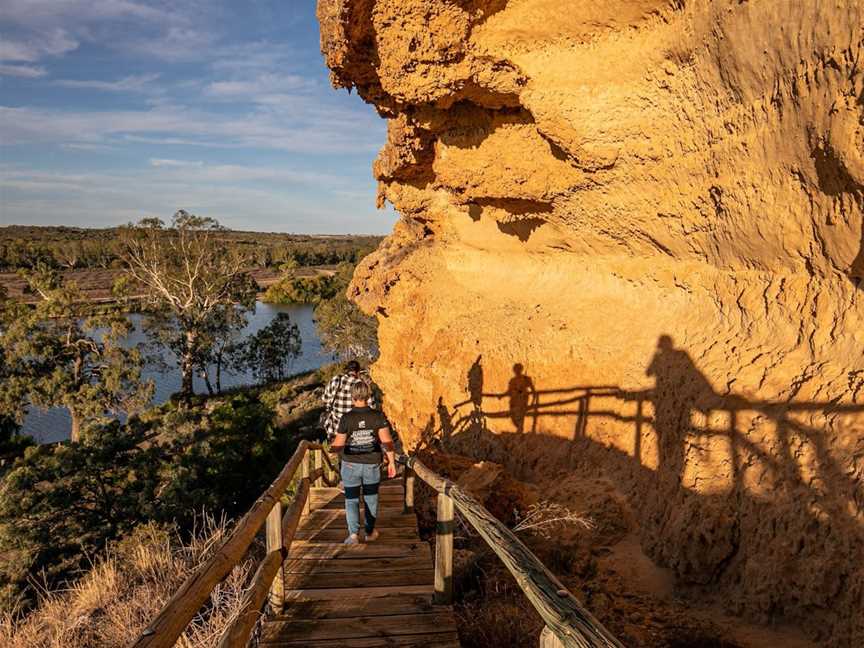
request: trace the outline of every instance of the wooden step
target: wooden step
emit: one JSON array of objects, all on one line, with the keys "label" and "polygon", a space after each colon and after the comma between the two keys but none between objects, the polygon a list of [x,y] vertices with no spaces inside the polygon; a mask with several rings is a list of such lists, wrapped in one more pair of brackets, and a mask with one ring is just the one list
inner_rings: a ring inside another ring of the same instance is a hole
[{"label": "wooden step", "polygon": [[293,619],[325,619],[402,614],[417,614],[433,612],[442,608],[433,604],[432,594],[394,595],[375,597],[365,596],[364,591],[360,590],[361,596],[324,600],[292,601],[286,608],[283,614],[271,617],[267,620],[283,621]]},{"label": "wooden step", "polygon": [[404,557],[360,558],[347,559],[343,558],[332,558],[313,560],[288,560],[285,564],[286,573],[340,573],[361,571],[365,573],[424,570],[432,567],[432,561],[418,553],[412,556]]},{"label": "wooden step", "polygon": [[[345,510],[334,510],[322,509],[313,511],[301,520],[301,528],[323,528],[338,524],[344,527],[346,523]],[[399,508],[399,513],[395,514],[389,509],[379,509],[376,521],[376,527],[409,527],[416,528],[417,521],[415,514],[403,514]],[[360,506],[361,520],[365,518],[365,509]]]},{"label": "wooden step", "polygon": [[264,619],[260,646],[272,648],[368,648],[389,647],[458,648],[460,644],[451,607],[433,605],[434,566],[430,545],[419,539],[416,515],[403,513],[403,489],[400,481],[394,480],[381,485],[376,526],[381,536],[375,542],[347,545],[342,543],[347,534],[343,493],[337,488],[313,488],[310,494],[311,512],[303,518],[288,551],[285,567],[285,607],[283,613]]},{"label": "wooden step", "polygon": [[421,541],[391,542],[385,542],[377,541],[373,543],[346,545],[341,542],[321,542],[293,541],[289,550],[290,559],[307,560],[313,560],[329,558],[352,559],[391,558],[418,556],[431,560],[431,549],[429,544]]},{"label": "wooden step", "polygon": [[330,600],[334,599],[343,600],[347,597],[357,596],[372,597],[377,597],[395,595],[432,595],[434,591],[433,583],[428,584],[405,586],[387,586],[365,587],[353,589],[347,588],[330,588],[286,590],[286,600],[295,601]]},{"label": "wooden step", "polygon": [[[347,526],[333,526],[328,528],[320,529],[303,528],[298,530],[295,535],[296,540],[315,540],[331,542],[338,541],[344,541],[347,536]],[[394,527],[392,528],[379,528],[380,536],[379,542],[384,542],[395,539],[406,540],[418,540],[418,534],[415,528]]]},{"label": "wooden step", "polygon": [[364,587],[390,587],[416,585],[421,585],[432,582],[434,578],[433,571],[430,567],[407,571],[383,572],[379,571],[369,572],[358,570],[354,572],[326,573],[291,573],[285,575],[285,587],[289,589],[352,589]]},{"label": "wooden step", "polygon": [[305,641],[384,638],[388,639],[400,636],[448,634],[455,633],[456,629],[452,613],[448,611],[417,614],[398,614],[383,616],[363,616],[333,619],[309,619],[269,620],[264,624],[261,641],[265,642],[278,637],[303,637]]},{"label": "wooden step", "polygon": [[327,640],[310,640],[298,638],[293,640],[289,640],[281,636],[272,640],[262,641],[259,645],[274,648],[297,648],[301,647],[310,648],[451,648],[460,648],[458,636],[454,631],[453,633],[439,633],[422,635],[374,637],[370,638]]}]

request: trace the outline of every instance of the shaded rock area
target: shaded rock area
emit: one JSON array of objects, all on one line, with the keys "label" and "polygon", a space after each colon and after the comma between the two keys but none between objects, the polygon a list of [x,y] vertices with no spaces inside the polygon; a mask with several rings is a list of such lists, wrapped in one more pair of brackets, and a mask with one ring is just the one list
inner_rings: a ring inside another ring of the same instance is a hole
[{"label": "shaded rock area", "polygon": [[609,0],[319,0],[322,46],[335,85],[355,90],[388,120],[388,138],[374,166],[380,201],[392,203],[402,216],[391,235],[357,270],[349,295],[367,312],[378,314],[381,355],[372,376],[387,395],[384,407],[407,441],[501,464],[514,479],[544,485],[551,474],[610,481],[629,505],[640,548],[696,600],[720,601],[728,612],[763,624],[794,624],[821,646],[864,646],[864,304],[860,290],[864,269],[864,68],[861,63],[864,8],[859,1]]},{"label": "shaded rock area", "polygon": [[[657,567],[643,552],[638,541],[638,523],[626,500],[611,481],[564,474],[549,475],[539,484],[514,479],[498,464],[438,451],[422,454],[423,461],[470,492],[512,529],[621,641],[629,648],[771,648],[781,645],[791,648],[815,648],[814,644],[799,637],[793,630],[759,628],[724,614],[719,604],[697,603],[687,592],[677,590],[671,570]],[[454,549],[454,567],[456,582],[456,606],[462,643],[467,648],[497,645],[535,647],[543,624],[507,570],[479,536],[457,515]],[[547,507],[560,503],[590,522],[590,528],[569,522],[551,524],[542,529],[521,528],[516,521],[534,506]],[[435,518],[435,493],[421,484],[416,502],[422,535],[434,542]]]}]

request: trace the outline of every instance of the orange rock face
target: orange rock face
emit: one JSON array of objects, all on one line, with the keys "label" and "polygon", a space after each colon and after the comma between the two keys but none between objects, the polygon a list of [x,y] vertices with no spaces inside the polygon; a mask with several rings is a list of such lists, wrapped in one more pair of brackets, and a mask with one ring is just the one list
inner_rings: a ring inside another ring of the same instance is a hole
[{"label": "orange rock face", "polygon": [[381,201],[390,201],[403,216],[393,233],[356,273],[351,297],[380,320],[381,356],[373,375],[386,392],[386,411],[409,441],[435,436],[447,447],[505,464],[514,474],[540,482],[564,471],[603,475],[619,484],[639,513],[643,546],[656,561],[674,569],[681,583],[704,585],[725,596],[734,610],[760,619],[798,622],[824,645],[864,645],[864,284],[864,44],[864,6],[859,2],[674,0],[319,0],[322,46],[336,86],[354,88],[389,121],[388,139],[374,167]]}]

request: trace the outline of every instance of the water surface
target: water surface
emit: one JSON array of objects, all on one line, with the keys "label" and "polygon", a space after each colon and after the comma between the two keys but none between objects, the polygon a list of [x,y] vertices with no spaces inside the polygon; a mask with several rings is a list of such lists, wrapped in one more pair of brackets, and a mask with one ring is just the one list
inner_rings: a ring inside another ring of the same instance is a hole
[{"label": "water surface", "polygon": [[[251,334],[266,326],[278,313],[285,312],[299,328],[301,337],[301,352],[291,366],[292,373],[315,369],[332,360],[332,356],[323,351],[313,319],[313,307],[309,305],[276,305],[257,302],[255,313],[251,315],[244,334]],[[29,435],[41,443],[51,442],[68,439],[71,429],[71,420],[66,408],[53,408],[46,410],[30,408],[22,428],[22,433]],[[154,405],[163,403],[180,389],[181,378],[171,353],[166,351],[163,358],[171,369],[166,373],[144,370],[144,377],[153,379],[155,383]],[[250,373],[228,374],[223,369],[222,388],[254,384],[256,378]],[[146,337],[141,330],[141,316],[137,314],[129,315],[135,327],[125,341],[131,346],[145,341]],[[196,376],[194,381],[195,393],[206,393],[205,382]],[[215,383],[214,372],[211,372],[211,382]]]}]

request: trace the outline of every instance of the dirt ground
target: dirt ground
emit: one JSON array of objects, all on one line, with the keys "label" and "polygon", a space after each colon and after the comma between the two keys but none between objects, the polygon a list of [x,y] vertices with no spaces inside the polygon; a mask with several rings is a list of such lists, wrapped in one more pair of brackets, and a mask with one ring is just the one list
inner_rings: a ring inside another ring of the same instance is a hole
[{"label": "dirt ground", "polygon": [[[584,605],[628,648],[818,648],[794,628],[758,626],[726,613],[721,601],[713,600],[709,592],[692,592],[678,586],[671,572],[653,563],[641,549],[637,527],[624,499],[609,480],[579,479],[572,475],[533,485],[510,478],[494,464],[474,465],[470,459],[452,455],[424,456],[429,466],[472,491],[499,519],[512,526],[518,517],[514,511],[527,510],[533,505],[555,502],[591,521],[591,529],[567,523],[518,533],[519,537]],[[542,622],[501,562],[465,522],[460,522],[454,539],[456,608],[462,642],[467,648],[493,646],[536,647]],[[423,536],[434,542],[435,500],[430,489],[420,485],[416,502]]]}]

